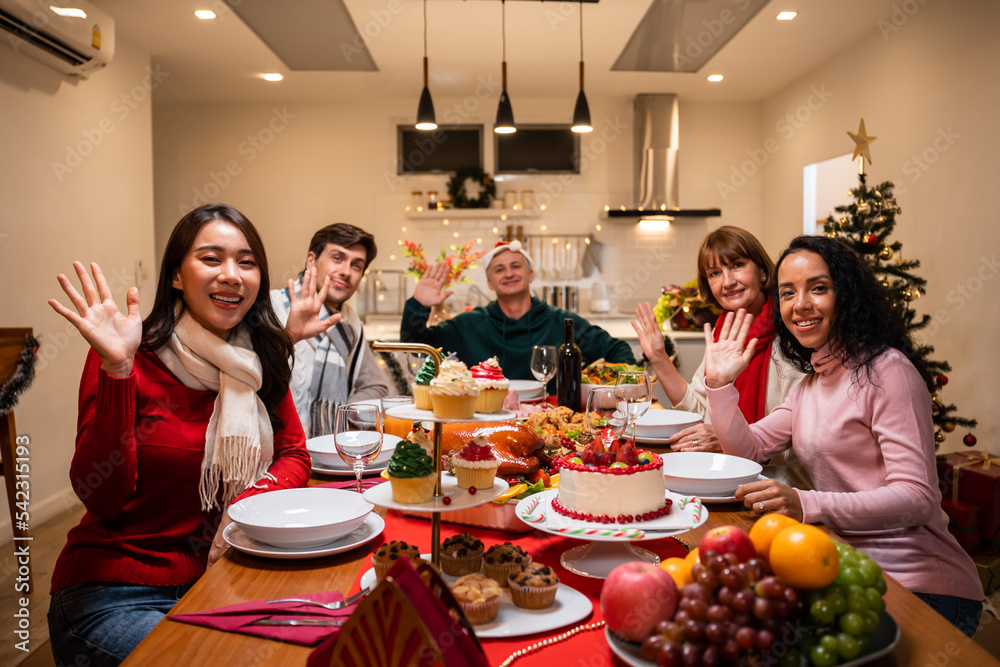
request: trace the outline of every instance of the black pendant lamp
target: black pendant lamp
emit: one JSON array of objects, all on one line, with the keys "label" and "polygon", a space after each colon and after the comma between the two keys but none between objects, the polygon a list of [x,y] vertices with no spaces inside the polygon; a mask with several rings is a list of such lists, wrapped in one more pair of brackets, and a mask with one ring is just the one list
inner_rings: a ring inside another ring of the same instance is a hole
[{"label": "black pendant lamp", "polygon": [[591,132],[593,129],[591,122],[589,107],[584,90],[584,68],[583,45],[582,9],[583,3],[581,0],[579,9],[580,15],[580,53],[579,74],[580,78],[579,89],[579,93],[576,101],[571,128],[573,132],[582,133]]},{"label": "black pendant lamp", "polygon": [[494,128],[494,132],[500,134],[508,134],[516,132],[512,108],[507,92],[507,77],[505,49],[505,0],[501,0],[502,10],[502,39],[503,49],[502,72],[502,91],[500,96]]},{"label": "black pendant lamp", "polygon": [[437,128],[433,103],[428,85],[429,81],[428,70],[427,45],[427,25],[426,0],[424,0],[424,47],[423,70],[423,80],[424,86],[420,97],[415,128],[419,130],[433,130]]}]

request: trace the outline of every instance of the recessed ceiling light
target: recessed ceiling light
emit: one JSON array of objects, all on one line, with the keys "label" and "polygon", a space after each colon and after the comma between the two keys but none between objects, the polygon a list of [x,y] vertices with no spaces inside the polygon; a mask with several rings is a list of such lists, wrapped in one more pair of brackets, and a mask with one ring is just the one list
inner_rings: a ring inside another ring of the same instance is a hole
[{"label": "recessed ceiling light", "polygon": [[718,82],[723,80],[723,75],[719,74],[712,74],[707,77],[707,80],[711,82]]},{"label": "recessed ceiling light", "polygon": [[791,20],[795,18],[798,12],[790,11],[783,11],[778,14],[776,18],[782,21],[787,21]]},{"label": "recessed ceiling light", "polygon": [[217,16],[214,11],[208,10],[196,10],[195,13],[196,17],[203,20],[208,20],[215,19]]},{"label": "recessed ceiling light", "polygon": [[68,8],[51,5],[49,8],[52,12],[60,16],[75,18],[88,18],[84,10],[77,8]]},{"label": "recessed ceiling light", "polygon": [[283,75],[279,73],[266,73],[260,76],[264,79],[271,82],[275,82],[283,80]]}]

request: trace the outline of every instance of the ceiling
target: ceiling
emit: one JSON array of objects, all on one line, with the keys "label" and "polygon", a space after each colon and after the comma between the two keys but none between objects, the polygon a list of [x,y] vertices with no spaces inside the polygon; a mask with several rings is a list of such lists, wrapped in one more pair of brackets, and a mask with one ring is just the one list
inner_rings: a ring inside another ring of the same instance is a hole
[{"label": "ceiling", "polygon": [[[421,0],[340,0],[364,38],[362,45],[335,36],[346,25],[325,26],[307,6],[323,9],[324,0],[287,0],[277,6],[290,8],[278,31],[285,39],[324,40],[326,32],[343,53],[363,58],[366,50],[378,71],[293,71],[221,0],[90,0],[116,18],[116,34],[149,53],[168,76],[156,91],[156,103],[187,101],[214,102],[311,100],[413,99],[414,108],[422,86],[423,6]],[[697,73],[611,71],[635,32],[649,43],[651,30],[639,28],[652,6],[685,3],[695,6],[720,0],[601,0],[583,5],[586,90],[591,97],[629,97],[638,92],[672,92],[686,99],[705,101],[753,101],[763,99],[877,29],[877,21],[890,19],[893,0],[772,0]],[[515,106],[518,98],[566,98],[569,106],[577,93],[579,52],[579,4],[512,0],[506,4],[508,89]],[[459,99],[474,93],[481,81],[499,82],[501,54],[501,3],[496,0],[427,0],[430,88],[435,99]],[[195,9],[213,9],[220,17],[206,22],[194,17]],[[260,79],[262,72],[281,72],[286,79],[274,84]],[[799,11],[794,21],[776,21],[778,11]],[[749,4],[744,0],[726,0],[735,15]],[[708,25],[692,37],[713,42]],[[705,77],[714,72],[726,76],[722,83],[709,83]]]}]

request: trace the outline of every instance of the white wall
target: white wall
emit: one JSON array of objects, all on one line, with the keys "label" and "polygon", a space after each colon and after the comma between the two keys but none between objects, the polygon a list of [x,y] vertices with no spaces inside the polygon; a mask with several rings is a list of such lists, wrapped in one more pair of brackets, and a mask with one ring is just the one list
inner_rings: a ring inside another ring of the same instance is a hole
[{"label": "white wall", "polygon": [[[73,83],[60,74],[5,47],[0,47],[0,134],[4,157],[0,164],[0,284],[5,285],[0,327],[31,327],[41,341],[35,381],[15,409],[17,431],[31,439],[31,521],[37,525],[75,501],[69,488],[68,468],[74,445],[79,380],[88,346],[74,329],[45,302],[62,294],[54,276],[60,272],[72,274],[72,260],[97,261],[108,278],[118,302],[124,308],[124,292],[133,282],[137,260],[151,267],[153,258],[151,118],[149,56],[121,37],[111,66],[93,75],[90,80]],[[5,501],[0,501],[0,542],[11,534]],[[144,285],[140,298],[148,310],[153,292]]]},{"label": "white wall", "polygon": [[[916,273],[928,280],[927,294],[914,303],[918,311],[936,318],[922,338],[936,348],[933,358],[949,361],[953,368],[942,398],[957,405],[959,415],[979,419],[978,446],[997,454],[1000,423],[995,405],[1000,392],[1000,354],[995,343],[1000,324],[997,292],[1000,246],[998,221],[996,109],[1000,103],[1000,86],[994,73],[1000,60],[1000,43],[994,33],[1000,22],[1000,4],[986,0],[910,5],[917,11],[889,16],[866,38],[764,102],[760,122],[764,136],[775,136],[780,149],[769,156],[761,176],[766,243],[770,249],[779,248],[801,230],[801,175],[803,166],[852,150],[853,144],[845,131],[857,132],[859,118],[864,117],[868,133],[879,138],[871,144],[873,165],[867,167],[870,185],[893,180],[901,210],[893,236],[903,244],[903,256],[923,262]],[[942,451],[961,450],[963,432],[955,431],[941,447]],[[793,124],[786,116],[800,114]]]}]

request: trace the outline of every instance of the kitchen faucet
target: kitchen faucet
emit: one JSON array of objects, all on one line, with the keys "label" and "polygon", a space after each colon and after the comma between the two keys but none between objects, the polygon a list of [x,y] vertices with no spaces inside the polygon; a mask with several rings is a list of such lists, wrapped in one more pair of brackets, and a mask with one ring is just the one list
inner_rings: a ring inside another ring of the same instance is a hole
[{"label": "kitchen faucet", "polygon": [[[466,308],[472,305],[479,306],[484,301],[488,303],[490,299],[476,284],[471,284],[467,293],[465,304]],[[473,304],[473,297],[475,297],[475,304]]]}]

